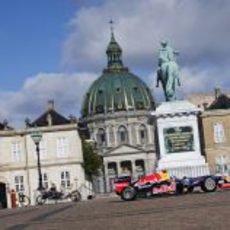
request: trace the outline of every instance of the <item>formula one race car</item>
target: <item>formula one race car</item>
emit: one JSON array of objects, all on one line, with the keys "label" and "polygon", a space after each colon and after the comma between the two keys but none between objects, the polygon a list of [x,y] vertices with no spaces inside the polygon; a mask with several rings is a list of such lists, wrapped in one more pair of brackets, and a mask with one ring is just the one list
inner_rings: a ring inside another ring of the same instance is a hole
[{"label": "formula one race car", "polygon": [[222,178],[222,176],[210,175],[203,176],[197,177],[184,177],[181,179],[174,177],[166,177],[161,173],[155,173],[142,177],[136,181],[132,181],[131,177],[127,176],[123,177],[118,177],[115,181],[115,190],[116,194],[120,196],[123,200],[128,201],[135,200],[139,196],[146,197],[153,196],[157,194],[182,194],[186,191],[187,192],[192,192],[195,187],[199,187],[205,192],[212,192],[216,190],[219,182]]}]

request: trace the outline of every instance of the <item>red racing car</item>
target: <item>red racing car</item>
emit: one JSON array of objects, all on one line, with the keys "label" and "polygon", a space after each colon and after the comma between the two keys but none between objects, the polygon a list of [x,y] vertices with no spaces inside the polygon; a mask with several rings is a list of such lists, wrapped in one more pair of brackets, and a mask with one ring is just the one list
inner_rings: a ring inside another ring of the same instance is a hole
[{"label": "red racing car", "polygon": [[155,173],[142,177],[138,180],[132,181],[131,176],[119,177],[115,180],[115,190],[116,194],[120,196],[123,200],[128,201],[136,199],[138,196],[147,197],[158,194],[182,194],[185,190],[188,192],[192,192],[195,187],[199,187],[205,192],[212,192],[216,190],[219,182],[224,178],[221,176],[213,175],[209,175],[197,177],[191,177],[193,178],[186,177],[179,179],[175,177],[171,179],[166,172],[161,173]]}]

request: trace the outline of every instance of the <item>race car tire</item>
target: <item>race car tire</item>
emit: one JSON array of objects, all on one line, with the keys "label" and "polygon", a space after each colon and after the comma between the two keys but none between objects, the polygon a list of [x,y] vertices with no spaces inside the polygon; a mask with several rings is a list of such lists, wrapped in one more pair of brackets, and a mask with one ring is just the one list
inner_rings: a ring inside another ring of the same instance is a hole
[{"label": "race car tire", "polygon": [[208,178],[205,178],[201,185],[201,189],[205,192],[214,192],[216,190],[217,186],[217,182],[211,177],[206,177]]},{"label": "race car tire", "polygon": [[188,187],[188,193],[192,193],[194,189],[194,187],[190,186],[192,187]]},{"label": "race car tire", "polygon": [[184,187],[182,183],[178,183],[177,185],[176,183],[176,195],[182,195],[184,192]]},{"label": "race car tire", "polygon": [[43,196],[42,194],[41,194],[37,196],[36,200],[36,204],[41,205],[43,205],[44,204],[46,200]]},{"label": "race car tire", "polygon": [[125,188],[121,191],[121,198],[126,201],[131,201],[136,199],[136,195],[137,195],[136,191],[134,187],[129,186]]}]

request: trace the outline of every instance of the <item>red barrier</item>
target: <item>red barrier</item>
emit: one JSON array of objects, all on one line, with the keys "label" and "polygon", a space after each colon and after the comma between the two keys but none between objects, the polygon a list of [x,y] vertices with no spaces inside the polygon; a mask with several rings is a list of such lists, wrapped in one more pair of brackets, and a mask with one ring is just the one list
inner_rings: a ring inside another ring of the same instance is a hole
[{"label": "red barrier", "polygon": [[16,192],[13,188],[11,191],[11,204],[12,208],[16,208],[17,206],[17,201]]}]

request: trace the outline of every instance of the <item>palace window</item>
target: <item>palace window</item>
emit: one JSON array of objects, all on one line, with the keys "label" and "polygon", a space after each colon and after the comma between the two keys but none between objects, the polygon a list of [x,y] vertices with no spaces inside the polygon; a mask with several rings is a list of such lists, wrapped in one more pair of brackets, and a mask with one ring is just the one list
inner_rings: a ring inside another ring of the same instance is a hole
[{"label": "palace window", "polygon": [[70,186],[70,175],[69,171],[65,171],[61,172],[61,187],[65,188],[69,188]]},{"label": "palace window", "polygon": [[18,175],[16,176],[15,176],[14,180],[15,184],[16,192],[23,192],[24,190],[24,177],[20,175],[21,176]]},{"label": "palace window", "polygon": [[69,151],[69,143],[67,138],[65,137],[58,137],[57,140],[57,156],[60,157],[66,157],[68,155]]},{"label": "palace window", "polygon": [[47,173],[43,173],[42,176],[43,187],[46,189],[48,189],[49,185],[48,181],[48,177]]},{"label": "palace window", "polygon": [[46,141],[42,140],[41,141],[39,144],[40,156],[41,159],[47,159],[47,146]]},{"label": "palace window", "polygon": [[21,161],[21,143],[19,142],[16,142],[12,143],[11,147],[12,155],[12,159],[14,162],[18,162]]},{"label": "palace window", "polygon": [[216,169],[217,173],[226,174],[228,174],[228,166],[229,168],[228,163],[228,158],[224,155],[219,155],[216,159]]},{"label": "palace window", "polygon": [[222,123],[218,122],[213,125],[214,133],[214,142],[217,143],[221,143],[225,142],[225,136],[224,127]]}]

